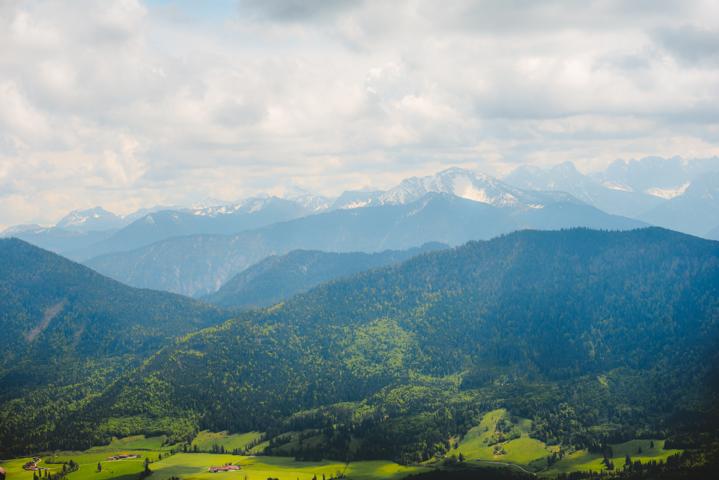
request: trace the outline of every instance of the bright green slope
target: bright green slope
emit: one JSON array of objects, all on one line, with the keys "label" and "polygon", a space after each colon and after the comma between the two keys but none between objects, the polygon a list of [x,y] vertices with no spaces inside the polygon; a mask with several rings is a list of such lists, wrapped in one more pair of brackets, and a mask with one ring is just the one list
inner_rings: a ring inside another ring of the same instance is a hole
[{"label": "bright green slope", "polygon": [[[54,461],[68,461],[72,459],[80,465],[79,470],[68,475],[66,480],[135,480],[144,467],[145,455],[153,462],[150,466],[154,478],[163,480],[175,476],[186,479],[241,480],[265,480],[270,477],[282,480],[311,480],[315,475],[319,478],[335,476],[339,473],[344,473],[348,478],[361,480],[378,478],[390,480],[398,479],[407,475],[429,470],[422,467],[404,466],[388,461],[362,461],[346,464],[334,461],[308,462],[298,462],[289,457],[249,456],[238,456],[229,454],[181,453],[170,456],[158,461],[158,454],[163,452],[133,451],[103,451],[94,450],[85,452],[69,452],[55,456]],[[1,463],[8,473],[8,480],[32,480],[33,474],[21,468],[30,458],[20,458]],[[243,469],[239,471],[212,474],[207,471],[209,467],[215,465],[223,465],[229,463],[240,465]],[[106,461],[107,457],[118,453],[138,453],[142,458],[116,461]],[[97,462],[102,463],[102,472],[97,472]],[[45,461],[51,461],[49,456]]]},{"label": "bright green slope", "polygon": [[220,432],[213,432],[205,430],[198,433],[198,434],[192,442],[192,447],[196,446],[200,451],[208,451],[212,449],[213,445],[222,446],[226,451],[230,452],[235,449],[243,450],[248,445],[259,438],[263,434],[260,432],[253,432],[234,434],[230,434],[226,431]]},{"label": "bright green slope", "polygon": [[[669,456],[681,453],[681,450],[671,449],[664,450],[664,440],[647,440],[632,440],[624,443],[611,445],[613,452],[612,461],[617,471],[625,465],[626,455],[630,456],[632,461],[639,461],[643,463],[665,461]],[[586,450],[580,450],[566,456],[546,471],[541,473],[551,476],[560,473],[566,473],[574,471],[589,471],[598,472],[607,471],[606,467],[603,462],[603,455],[596,453],[590,453]],[[653,441],[654,448],[649,447]]]},{"label": "bright green slope", "polygon": [[[53,473],[61,470],[62,464],[52,462],[66,462],[71,459],[79,464],[79,469],[67,475],[67,480],[103,480],[116,479],[131,475],[133,479],[144,469],[144,457],[149,457],[151,461],[157,460],[159,452],[123,450],[116,450],[98,451],[82,452],[65,452],[49,457],[43,457],[40,466],[49,467]],[[3,462],[2,466],[6,469],[8,480],[33,480],[33,472],[23,470],[21,466],[31,458],[23,458]],[[120,453],[137,454],[142,458],[114,461],[107,461],[108,457]],[[97,472],[97,463],[102,463],[102,472]]]},{"label": "bright green slope", "polygon": [[[343,472],[347,477],[353,479],[367,479],[376,478],[393,479],[427,470],[420,467],[409,467],[386,461],[362,461],[346,464],[334,461],[310,462],[299,462],[287,457],[275,457],[263,456],[259,457],[209,454],[177,454],[152,464],[151,468],[159,478],[166,478],[176,476],[186,479],[213,479],[218,480],[234,478],[242,480],[265,480],[270,477],[282,480],[310,480],[316,475],[319,479],[324,474],[327,478]],[[242,467],[241,471],[212,474],[207,471],[208,467],[214,465],[222,465],[227,463],[238,464]]]},{"label": "bright green slope", "polygon": [[[7,478],[9,480],[32,480],[33,476],[32,472],[28,472],[22,469],[23,464],[33,459],[28,457],[9,460],[4,462],[0,462],[0,465],[6,470]],[[39,466],[51,468],[51,473],[55,473],[57,465],[49,465],[44,463]]]},{"label": "bright green slope", "polygon": [[[80,465],[79,470],[68,475],[66,480],[134,480],[143,469],[145,456],[150,459],[154,478],[162,480],[175,476],[184,479],[247,480],[265,480],[270,477],[282,480],[311,480],[316,474],[317,478],[336,476],[341,472],[351,479],[398,479],[411,474],[427,471],[429,467],[405,466],[389,461],[360,461],[347,464],[335,461],[300,462],[288,457],[264,456],[240,456],[228,454],[180,453],[170,456],[163,444],[164,438],[136,436],[113,440],[111,445],[93,448],[85,452],[65,452],[43,458],[41,465],[59,471],[61,467],[60,463],[72,459]],[[525,419],[517,419],[512,423],[506,410],[500,409],[486,413],[479,425],[469,431],[449,454],[463,455],[468,463],[487,464],[511,464],[548,476],[577,471],[590,471],[600,472],[606,470],[601,455],[582,450],[566,455],[549,470],[545,470],[547,457],[556,449],[528,436],[532,423]],[[651,440],[633,440],[620,444],[613,444],[613,463],[617,469],[621,469],[628,454],[634,462],[664,461],[681,450],[664,450],[664,440],[653,440],[654,448],[650,447]],[[200,432],[193,443],[197,442],[199,448],[210,448],[214,444],[221,444],[228,448],[242,448],[261,434],[254,432],[230,435],[224,432]],[[0,463],[7,470],[8,480],[32,480],[33,474],[21,468],[31,458],[19,458]],[[212,474],[207,471],[211,465],[240,464],[241,471]],[[142,458],[108,462],[108,457],[119,453],[136,454]],[[511,436],[519,434],[518,438],[497,442],[499,432]],[[500,445],[504,453],[496,454],[494,445]],[[102,472],[97,472],[97,462],[102,463]],[[167,456],[159,461],[159,455]]]},{"label": "bright green slope", "polygon": [[[538,470],[546,466],[546,457],[550,456],[557,447],[549,447],[544,442],[528,437],[531,429],[531,420],[521,418],[511,423],[509,415],[505,409],[496,409],[485,414],[478,426],[472,428],[461,440],[457,448],[450,451],[448,455],[463,455],[466,461],[483,462],[496,462],[516,464]],[[497,430],[499,422],[504,422],[507,426],[504,433]],[[510,438],[515,436],[519,437],[502,441],[501,438]]]}]

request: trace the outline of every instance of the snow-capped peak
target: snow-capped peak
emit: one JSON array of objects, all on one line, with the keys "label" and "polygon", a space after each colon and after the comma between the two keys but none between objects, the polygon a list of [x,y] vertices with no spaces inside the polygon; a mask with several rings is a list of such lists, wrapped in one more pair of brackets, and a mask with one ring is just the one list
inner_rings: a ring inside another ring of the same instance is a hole
[{"label": "snow-capped peak", "polygon": [[93,208],[82,210],[76,210],[72,211],[60,220],[56,226],[61,228],[79,230],[100,230],[119,227],[123,220],[113,213],[106,210],[99,206]]},{"label": "snow-capped peak", "polygon": [[404,180],[396,187],[387,191],[379,197],[378,202],[382,204],[398,204],[407,203],[418,199],[429,193],[444,193],[474,201],[500,207],[507,207],[542,203],[537,196],[506,184],[491,176],[455,167],[440,172],[434,175],[422,177],[414,177]]},{"label": "snow-capped peak", "polygon": [[286,198],[299,204],[310,212],[320,212],[328,209],[331,204],[331,200],[327,197],[316,195],[309,193],[304,193],[287,197]]},{"label": "snow-capped peak", "polygon": [[371,192],[351,191],[343,193],[333,204],[333,208],[347,209],[374,206],[407,204],[420,199],[431,193],[446,194],[498,207],[542,208],[547,202],[566,201],[577,201],[574,197],[556,192],[541,192],[525,190],[511,186],[489,175],[453,166],[434,175],[407,178],[395,187],[383,192]]}]

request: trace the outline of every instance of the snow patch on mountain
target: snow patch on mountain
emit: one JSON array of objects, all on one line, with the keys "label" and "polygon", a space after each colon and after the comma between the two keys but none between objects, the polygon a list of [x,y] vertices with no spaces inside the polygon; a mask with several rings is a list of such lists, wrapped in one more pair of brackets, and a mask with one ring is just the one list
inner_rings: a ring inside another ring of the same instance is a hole
[{"label": "snow patch on mountain", "polygon": [[609,181],[605,181],[600,184],[605,187],[611,190],[627,192],[633,192],[633,190],[630,186],[616,182]]},{"label": "snow patch on mountain", "polygon": [[673,188],[657,188],[657,187],[646,189],[644,193],[668,200],[679,196],[684,194],[692,183],[688,181],[683,184],[677,187]]},{"label": "snow patch on mountain", "polygon": [[548,202],[565,201],[577,201],[573,196],[557,192],[544,192],[523,190],[505,183],[491,176],[455,167],[442,171],[435,175],[423,177],[414,177],[404,180],[397,186],[378,196],[373,203],[381,205],[388,204],[405,204],[419,199],[430,193],[439,193],[448,194],[501,208],[514,207],[536,208],[543,206]]}]

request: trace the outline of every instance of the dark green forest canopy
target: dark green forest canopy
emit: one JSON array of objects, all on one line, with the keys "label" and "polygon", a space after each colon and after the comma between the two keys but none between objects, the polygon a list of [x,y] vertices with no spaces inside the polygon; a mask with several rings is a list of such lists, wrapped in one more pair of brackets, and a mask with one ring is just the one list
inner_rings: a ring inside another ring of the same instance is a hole
[{"label": "dark green forest canopy", "polygon": [[332,282],[264,311],[253,312],[190,336],[160,352],[61,425],[58,436],[85,444],[107,440],[111,434],[139,433],[145,425],[167,425],[170,419],[185,418],[185,423],[171,427],[178,437],[195,428],[280,431],[295,428],[333,428],[325,434],[324,451],[339,457],[346,455],[350,434],[366,440],[356,455],[370,458],[389,455],[408,461],[426,456],[436,442],[446,442],[449,434],[462,434],[489,408],[500,406],[535,420],[533,435],[547,441],[579,445],[651,433],[680,438],[683,432],[716,428],[715,383],[719,321],[719,243],[651,227],[629,232],[606,232],[581,229],[552,232],[525,231],[422,256],[398,265]]}]

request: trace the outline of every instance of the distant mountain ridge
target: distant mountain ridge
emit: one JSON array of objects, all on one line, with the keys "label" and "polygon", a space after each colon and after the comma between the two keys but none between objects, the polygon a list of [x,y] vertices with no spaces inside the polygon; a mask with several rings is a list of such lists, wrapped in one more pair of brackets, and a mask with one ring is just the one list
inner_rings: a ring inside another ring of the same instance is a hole
[{"label": "distant mountain ridge", "polygon": [[275,223],[338,210],[397,205],[407,205],[431,193],[450,195],[499,208],[518,209],[541,208],[545,205],[560,202],[582,202],[611,214],[623,216],[681,231],[705,236],[716,225],[713,204],[695,196],[690,200],[697,188],[713,187],[706,185],[713,172],[719,171],[719,158],[686,161],[678,158],[647,157],[639,160],[617,160],[601,172],[582,174],[570,161],[550,167],[521,166],[500,179],[474,171],[453,167],[428,176],[407,178],[386,191],[346,191],[334,199],[303,192],[284,198],[260,196],[225,204],[189,207],[153,208],[120,217],[99,207],[83,211],[72,212],[53,227],[30,225],[10,227],[1,235],[14,236],[77,260],[85,260],[105,254],[128,251],[173,237],[201,234],[233,234],[266,226]]},{"label": "distant mountain ridge", "polygon": [[651,208],[662,203],[661,199],[642,192],[635,192],[630,186],[608,182],[601,183],[590,177],[579,172],[571,162],[566,162],[550,168],[543,169],[538,167],[524,166],[517,168],[504,179],[509,183],[528,189],[558,191],[568,192],[577,198],[606,212],[631,217],[637,217]]},{"label": "distant mountain ridge", "polygon": [[395,187],[383,192],[356,192],[355,197],[344,203],[335,203],[335,208],[352,208],[387,205],[402,205],[414,202],[431,193],[443,193],[497,207],[524,208],[542,208],[546,203],[567,202],[576,202],[576,198],[562,192],[557,192],[530,190],[519,188],[508,184],[491,176],[456,167],[444,170],[434,175],[408,178]]},{"label": "distant mountain ridge", "polygon": [[686,189],[683,194],[670,199],[642,215],[641,219],[652,224],[710,238],[712,234],[711,230],[713,226],[719,225],[719,171],[712,173],[707,173],[691,182]]},{"label": "distant mountain ridge", "polygon": [[252,198],[238,204],[215,207],[206,207],[183,210],[165,210],[154,212],[136,220],[107,238],[84,250],[81,258],[85,259],[111,252],[128,251],[170,238],[198,234],[231,234],[263,227],[274,223],[298,218],[312,213],[314,207],[275,197]]},{"label": "distant mountain ridge", "polygon": [[372,254],[359,252],[337,253],[303,250],[295,250],[281,256],[271,256],[239,273],[226,282],[217,292],[202,298],[203,301],[226,307],[241,307],[246,308],[265,307],[287,299],[296,294],[304,292],[322,283],[351,275],[363,271],[401,262],[417,255],[445,248],[447,244],[429,243],[417,248],[396,251],[389,250]]},{"label": "distant mountain ridge", "polygon": [[487,239],[516,230],[530,228],[547,230],[580,226],[618,230],[646,226],[642,222],[607,214],[576,200],[551,202],[554,194],[542,195],[541,208],[521,204],[497,207],[444,193],[430,193],[411,203],[335,210],[275,224],[230,236],[200,235],[173,238],[131,251],[100,256],[84,263],[104,274],[133,286],[165,290],[192,296],[203,296],[215,291],[234,275],[270,255],[281,255],[296,249],[322,250],[328,252],[376,252],[388,249],[406,249],[430,242],[439,242],[454,246],[470,240]]}]

